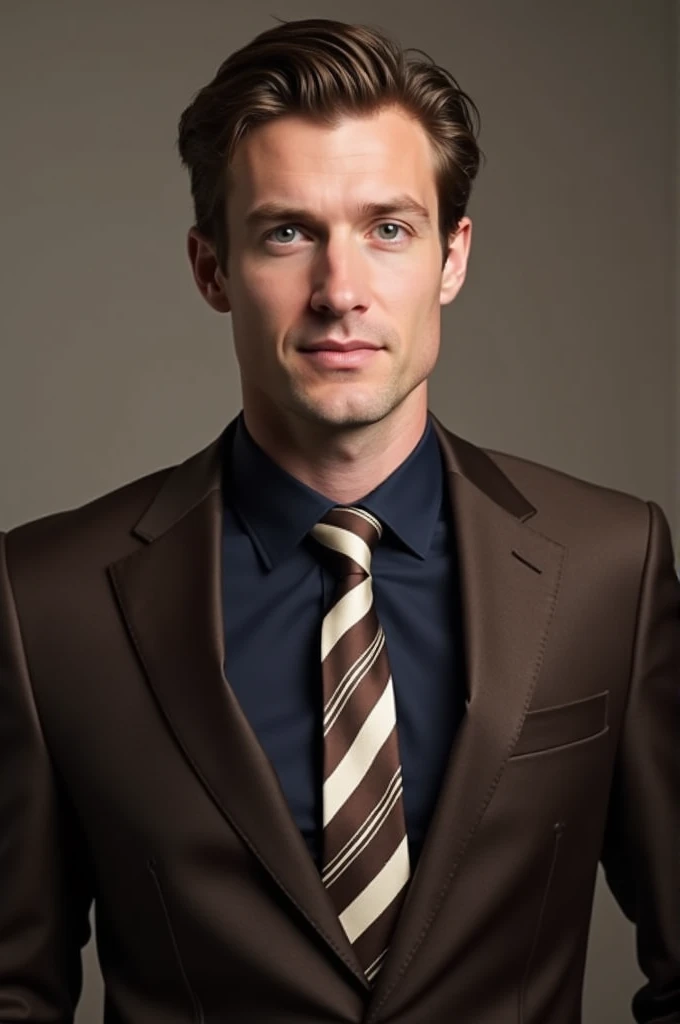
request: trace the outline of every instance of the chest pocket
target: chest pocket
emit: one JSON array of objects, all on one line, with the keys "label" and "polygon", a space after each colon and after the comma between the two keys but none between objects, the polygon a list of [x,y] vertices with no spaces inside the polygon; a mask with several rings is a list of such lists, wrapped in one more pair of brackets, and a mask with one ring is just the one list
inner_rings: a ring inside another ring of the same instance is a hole
[{"label": "chest pocket", "polygon": [[607,732],[608,726],[608,690],[570,703],[536,710],[527,713],[520,736],[511,757],[518,757],[541,752],[590,739]]}]

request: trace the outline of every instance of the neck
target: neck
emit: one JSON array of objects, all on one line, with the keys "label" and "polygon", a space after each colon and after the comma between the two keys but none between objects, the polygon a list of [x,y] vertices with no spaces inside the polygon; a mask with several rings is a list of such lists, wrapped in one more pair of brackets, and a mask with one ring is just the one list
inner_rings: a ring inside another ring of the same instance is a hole
[{"label": "neck", "polygon": [[305,422],[283,422],[277,417],[275,422],[260,414],[254,415],[244,406],[245,424],[251,436],[272,460],[297,479],[338,504],[353,504],[378,486],[405,461],[421,439],[427,423],[427,406],[419,402],[417,408],[394,411],[379,422],[357,427],[343,427]]}]

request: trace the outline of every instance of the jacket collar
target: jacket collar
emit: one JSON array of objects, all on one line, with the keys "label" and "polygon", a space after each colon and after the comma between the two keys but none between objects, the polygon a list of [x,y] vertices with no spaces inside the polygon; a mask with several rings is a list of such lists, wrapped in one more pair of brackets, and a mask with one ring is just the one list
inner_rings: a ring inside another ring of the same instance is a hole
[{"label": "jacket collar", "polygon": [[[221,814],[270,875],[293,914],[302,914],[338,965],[365,991],[367,984],[279,786],[277,778],[225,678],[221,593],[221,449],[219,440],[168,474],[155,498],[133,530],[145,543],[109,569],[125,624],[160,709],[185,758]],[[385,963],[370,998],[374,1010],[397,997],[405,969],[424,940],[464,869],[467,849],[486,812],[519,734],[539,675],[560,586],[564,548],[527,525],[535,509],[486,453],[435,424],[448,472],[448,491],[458,548],[466,662],[467,709],[453,747],[430,828]],[[449,932],[452,949],[465,940],[453,917]],[[416,959],[417,969],[427,972],[427,956]]]},{"label": "jacket collar", "polygon": [[[141,540],[152,541],[174,526],[184,515],[215,491],[220,492],[223,453],[231,447],[237,427],[237,419],[233,419],[219,438],[169,472],[152,503],[132,529]],[[446,429],[437,418],[430,415],[440,445],[445,466],[448,472],[464,477],[489,499],[519,520],[524,521],[534,515],[536,510],[514,485],[485,451]]]}]

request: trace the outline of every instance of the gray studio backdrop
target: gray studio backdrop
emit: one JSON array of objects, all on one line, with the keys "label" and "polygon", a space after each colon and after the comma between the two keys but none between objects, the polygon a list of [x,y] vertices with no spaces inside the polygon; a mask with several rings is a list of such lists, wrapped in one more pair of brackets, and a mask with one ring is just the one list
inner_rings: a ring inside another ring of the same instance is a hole
[{"label": "gray studio backdrop", "polygon": [[[177,115],[226,54],[280,17],[328,16],[376,23],[450,67],[481,107],[486,160],[471,211],[475,226],[471,272],[462,296],[445,312],[443,354],[432,388],[432,408],[450,427],[470,438],[660,502],[677,528],[680,506],[676,429],[678,410],[675,129],[680,109],[676,72],[677,10],[674,0],[401,0],[310,2],[303,0],[250,0],[245,6],[224,0],[0,0],[0,95],[3,159],[0,168],[1,267],[0,334],[0,527],[79,503],[153,468],[181,459],[216,435],[239,408],[238,377],[230,349],[229,321],[210,312],[195,293],[184,254],[184,234],[190,219],[188,187],[173,150]],[[638,981],[631,931],[600,884],[591,940],[585,1007],[587,1024],[617,1024],[630,1019],[629,998]],[[101,1021],[101,985],[90,945],[79,1024]]]}]

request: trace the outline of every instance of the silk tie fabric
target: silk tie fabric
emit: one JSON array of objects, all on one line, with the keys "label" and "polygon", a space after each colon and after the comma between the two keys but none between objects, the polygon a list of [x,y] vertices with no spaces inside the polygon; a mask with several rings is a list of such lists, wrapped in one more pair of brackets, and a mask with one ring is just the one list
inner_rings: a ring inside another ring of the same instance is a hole
[{"label": "silk tie fabric", "polygon": [[371,985],[382,967],[410,875],[394,693],[384,637],[374,606],[371,571],[372,552],[382,535],[382,526],[376,518],[361,508],[336,506],[310,531],[314,539],[324,547],[325,560],[339,580],[334,600],[322,621],[321,650],[324,710],[323,847],[322,879],[368,980]]}]

